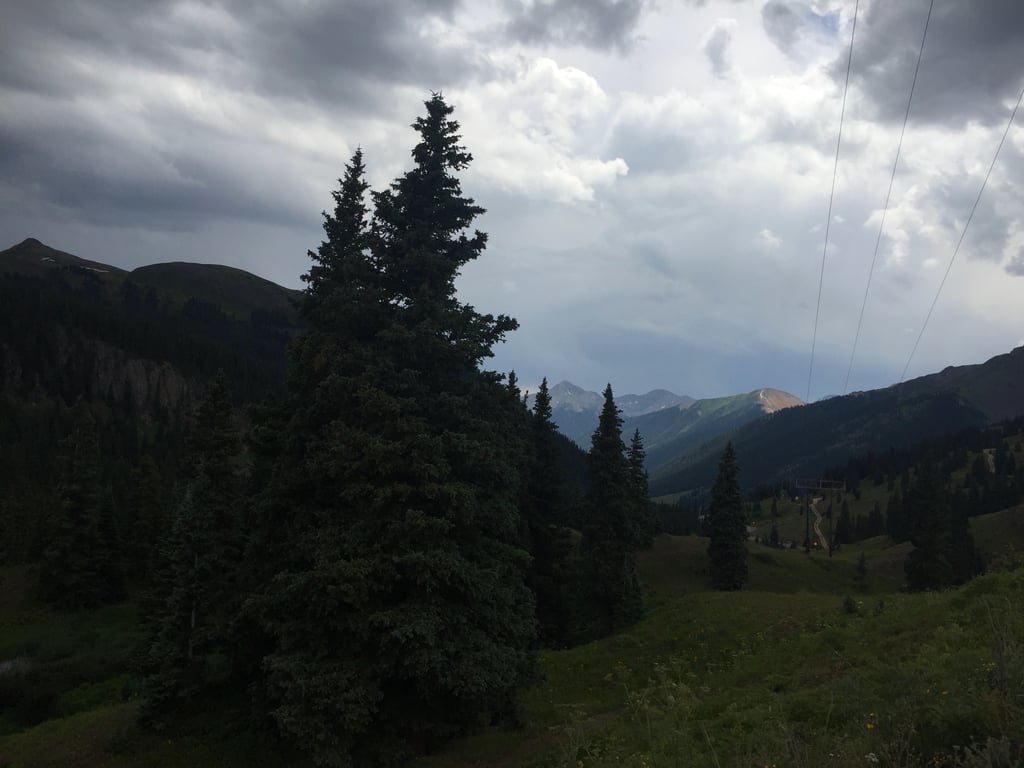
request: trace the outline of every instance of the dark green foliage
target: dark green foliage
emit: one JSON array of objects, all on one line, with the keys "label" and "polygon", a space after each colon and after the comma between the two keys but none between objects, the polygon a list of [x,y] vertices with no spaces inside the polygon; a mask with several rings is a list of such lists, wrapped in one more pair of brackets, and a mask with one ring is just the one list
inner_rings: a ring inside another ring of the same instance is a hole
[{"label": "dark green foliage", "polygon": [[718,474],[712,489],[712,494],[705,527],[710,540],[708,550],[711,581],[714,588],[722,590],[740,590],[747,584],[747,553],[746,544],[747,534],[743,500],[740,490],[736,455],[730,443],[721,457]]},{"label": "dark green foliage", "polygon": [[225,377],[221,373],[211,381],[205,398],[197,409],[194,427],[189,437],[184,492],[174,512],[171,528],[163,543],[151,616],[152,638],[145,664],[146,677],[143,683],[147,719],[181,707],[183,703],[219,684],[229,675],[234,641],[232,629],[240,606],[239,580],[243,538],[240,521],[241,483],[239,461],[240,446]]},{"label": "dark green foliage", "polygon": [[951,525],[949,500],[935,464],[929,461],[918,468],[905,500],[905,509],[910,525],[910,540],[914,547],[905,564],[905,569],[908,585],[912,590],[937,589],[949,586],[953,583],[952,567],[949,559]]},{"label": "dark green foliage", "polygon": [[889,536],[896,542],[906,541],[910,534],[910,521],[903,500],[903,496],[898,487],[889,498],[886,513],[886,530]]},{"label": "dark green foliage", "polygon": [[656,518],[649,501],[648,474],[645,465],[645,453],[643,440],[638,428],[632,436],[628,452],[630,488],[635,508],[631,515],[633,524],[635,545],[639,548],[649,549],[652,545],[656,526]]},{"label": "dark green foliage", "polygon": [[604,390],[604,403],[593,438],[587,464],[589,481],[585,510],[586,518],[582,539],[584,591],[585,635],[601,637],[636,622],[642,614],[642,599],[635,564],[635,525],[636,499],[621,434],[621,421],[610,384]]},{"label": "dark green foliage", "polygon": [[571,530],[564,526],[565,517],[563,492],[564,480],[562,475],[557,430],[552,420],[551,402],[546,379],[544,377],[535,396],[528,431],[529,461],[525,497],[522,501],[522,512],[532,561],[527,581],[535,597],[538,635],[544,645],[562,645],[569,639],[573,626],[574,544]]},{"label": "dark green foliage", "polygon": [[99,445],[96,422],[88,409],[81,409],[74,431],[62,444],[62,467],[57,487],[58,507],[50,540],[44,552],[39,575],[39,591],[42,598],[53,605],[68,608],[89,607],[116,600],[123,596],[124,584],[119,561],[121,554],[109,500],[101,481]]},{"label": "dark green foliage", "polygon": [[832,545],[837,548],[852,541],[852,524],[848,501],[844,498],[842,502],[840,513],[836,522]]},{"label": "dark green foliage", "polygon": [[969,503],[962,494],[952,492],[948,478],[941,473],[933,460],[926,460],[917,467],[904,504],[911,526],[910,540],[915,546],[904,565],[909,587],[914,590],[937,589],[964,583],[983,571],[981,560],[970,532],[968,519]]},{"label": "dark green foliage", "polygon": [[253,549],[267,575],[245,611],[265,632],[263,701],[280,730],[325,765],[390,765],[486,718],[512,713],[516,689],[533,670],[534,604],[524,579],[529,558],[522,548],[519,512],[522,406],[495,374],[482,373],[478,366],[516,321],[480,314],[454,297],[454,281],[462,266],[479,256],[487,240],[481,232],[466,233],[481,209],[463,195],[455,174],[470,163],[448,105],[436,95],[413,126],[420,134],[412,168],[385,191],[376,194],[373,226],[367,226],[361,153],[351,160],[324,225],[327,238],[313,257],[303,309],[310,328],[292,347],[289,402],[260,429],[258,463],[274,455],[274,478],[265,483],[258,501]]},{"label": "dark green foliage", "polygon": [[866,556],[863,550],[859,555],[856,563],[855,572],[855,581],[858,589],[863,590],[866,588],[868,571]]},{"label": "dark green foliage", "polygon": [[151,455],[146,454],[139,465],[132,470],[127,499],[128,513],[127,517],[131,521],[127,545],[125,549],[132,575],[135,580],[145,582],[151,577],[159,561],[159,543],[168,533],[164,510],[162,480],[159,468]]}]

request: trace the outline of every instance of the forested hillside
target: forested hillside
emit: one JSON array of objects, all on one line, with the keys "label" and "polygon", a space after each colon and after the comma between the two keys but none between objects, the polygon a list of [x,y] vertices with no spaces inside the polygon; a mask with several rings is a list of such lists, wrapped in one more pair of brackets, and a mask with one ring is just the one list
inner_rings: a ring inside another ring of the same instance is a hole
[{"label": "forested hillside", "polygon": [[861,454],[903,450],[925,439],[991,423],[1024,414],[1024,390],[1018,384],[1024,377],[1024,346],[982,364],[951,369],[880,390],[859,392],[777,412],[710,441],[705,445],[664,463],[652,475],[652,493],[657,496],[710,486],[715,470],[715,463],[726,442],[731,440],[740,455],[747,456],[743,482],[747,488],[819,474],[826,468]]}]

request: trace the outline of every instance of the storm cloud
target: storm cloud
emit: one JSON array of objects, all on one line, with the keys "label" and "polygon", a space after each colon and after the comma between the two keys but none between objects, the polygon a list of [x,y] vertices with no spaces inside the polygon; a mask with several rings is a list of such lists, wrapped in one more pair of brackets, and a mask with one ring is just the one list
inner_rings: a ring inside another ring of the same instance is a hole
[{"label": "storm cloud", "polygon": [[[285,2],[96,0],[90,3],[12,3],[5,9],[0,38],[0,248],[31,236],[72,253],[125,267],[179,259],[232,264],[297,288],[309,250],[321,240],[320,213],[355,146],[363,147],[371,184],[378,190],[407,168],[415,135],[409,126],[432,91],[444,92],[473,158],[463,188],[488,210],[478,223],[490,235],[488,250],[459,277],[460,294],[484,312],[509,312],[521,325],[490,363],[529,384],[566,378],[591,389],[641,392],[661,386],[694,396],[713,396],[771,386],[804,395],[853,4],[836,0],[649,2],[645,0],[546,0]],[[969,3],[937,2],[882,240],[851,384],[859,390],[896,380],[980,189],[1022,80],[1020,3],[983,0]],[[826,259],[812,398],[841,389],[926,11],[926,0],[862,3]],[[1019,279],[1024,268],[1024,129],[1014,126],[997,162],[910,373],[981,360],[1024,341]]]},{"label": "storm cloud", "polygon": [[506,27],[511,37],[522,42],[567,45],[582,45],[596,48],[628,50],[636,43],[635,31],[645,6],[645,0],[511,0],[509,6],[511,13]]},{"label": "storm cloud", "polygon": [[[1024,4],[1016,0],[973,0],[969,2],[935,2],[910,115],[913,121],[946,125],[974,121],[986,124],[1003,124],[1024,83]],[[897,121],[903,118],[929,5],[928,0],[906,0],[899,2],[874,2],[858,24],[851,79],[866,99],[874,120]],[[845,76],[845,58],[835,64],[832,70],[837,78]]]}]

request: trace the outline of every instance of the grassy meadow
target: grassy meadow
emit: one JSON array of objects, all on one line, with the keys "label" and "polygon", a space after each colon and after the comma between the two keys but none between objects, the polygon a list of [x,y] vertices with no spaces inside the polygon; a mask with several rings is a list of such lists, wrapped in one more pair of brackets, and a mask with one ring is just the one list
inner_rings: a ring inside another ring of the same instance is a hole
[{"label": "grassy meadow", "polygon": [[[1024,568],[991,573],[958,590],[926,594],[901,593],[905,546],[888,546],[884,538],[868,540],[833,555],[750,545],[750,590],[721,594],[707,590],[705,539],[661,536],[639,561],[646,594],[646,615],[639,624],[615,636],[571,649],[542,651],[539,679],[523,693],[520,727],[483,725],[481,731],[415,763],[417,768],[662,766],[734,768],[757,766],[1020,766],[1024,731]],[[137,609],[132,602],[86,614],[54,614],[25,598],[29,574],[23,569],[4,569],[0,579],[0,765],[15,768],[43,766],[87,767],[307,765],[303,760],[251,730],[245,702],[221,702],[218,717],[187,718],[159,732],[142,731],[133,724],[138,702],[129,669],[139,633]],[[980,543],[1003,542],[1023,525],[1024,509],[1014,509],[971,521]],[[855,561],[864,552],[868,575],[859,577]]]}]

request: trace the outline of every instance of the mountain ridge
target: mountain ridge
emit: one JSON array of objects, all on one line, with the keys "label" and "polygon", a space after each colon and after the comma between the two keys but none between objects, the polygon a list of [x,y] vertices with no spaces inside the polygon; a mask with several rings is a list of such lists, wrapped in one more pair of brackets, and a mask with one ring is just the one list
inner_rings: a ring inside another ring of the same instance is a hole
[{"label": "mountain ridge", "polygon": [[954,367],[882,389],[858,392],[781,411],[718,436],[700,446],[661,463],[651,476],[651,495],[667,495],[710,486],[717,462],[726,442],[732,442],[740,461],[742,482],[746,488],[817,474],[856,455],[904,448],[922,440],[964,429],[979,427],[1024,415],[1024,346],[981,363]]}]

